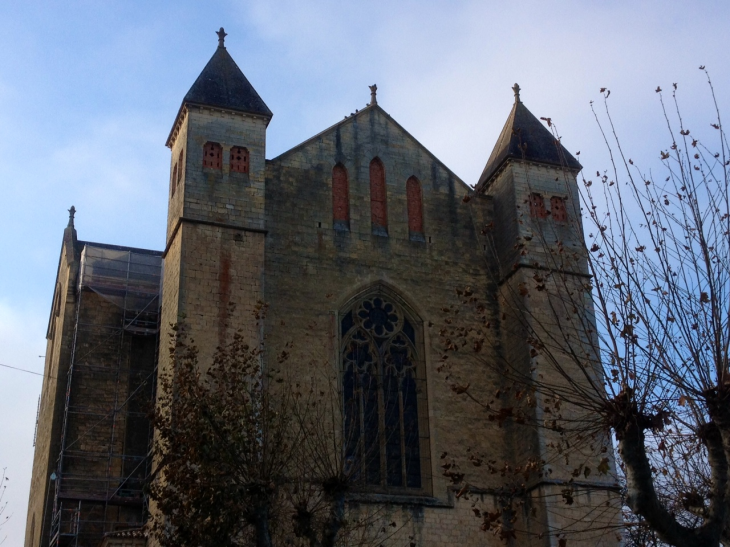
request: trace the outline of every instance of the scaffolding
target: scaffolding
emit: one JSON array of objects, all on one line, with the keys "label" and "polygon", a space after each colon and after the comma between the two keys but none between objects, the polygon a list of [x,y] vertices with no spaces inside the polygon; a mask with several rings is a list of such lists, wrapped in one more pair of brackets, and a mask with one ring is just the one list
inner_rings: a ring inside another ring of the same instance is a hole
[{"label": "scaffolding", "polygon": [[159,324],[162,261],[161,253],[100,244],[84,243],[81,257],[76,304],[73,344],[68,372],[50,537],[50,545],[57,547],[97,547],[105,533],[143,526],[147,508],[143,487],[150,471],[152,429],[148,415],[154,400]]}]

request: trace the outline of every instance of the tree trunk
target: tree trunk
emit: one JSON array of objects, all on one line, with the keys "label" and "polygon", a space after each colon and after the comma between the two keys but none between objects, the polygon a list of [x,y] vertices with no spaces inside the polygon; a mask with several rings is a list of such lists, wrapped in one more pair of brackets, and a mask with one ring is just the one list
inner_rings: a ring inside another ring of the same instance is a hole
[{"label": "tree trunk", "polygon": [[341,528],[344,522],[345,512],[345,496],[344,491],[334,495],[331,502],[329,515],[324,527],[322,538],[322,547],[334,547]]},{"label": "tree trunk", "polygon": [[272,547],[269,523],[269,507],[265,505],[257,508],[255,514],[256,545],[258,547]]},{"label": "tree trunk", "polygon": [[[625,465],[627,488],[627,503],[634,512],[644,518],[652,529],[656,531],[661,540],[678,547],[692,546],[697,547],[718,547],[723,526],[725,507],[714,513],[723,513],[723,518],[719,523],[716,519],[708,518],[702,526],[692,529],[681,525],[659,500],[654,487],[651,465],[646,454],[644,429],[637,422],[643,419],[637,416],[634,420],[629,420],[621,431],[617,431],[620,453]],[[708,446],[710,465],[713,466],[713,448]],[[722,500],[725,493],[723,487]]]}]

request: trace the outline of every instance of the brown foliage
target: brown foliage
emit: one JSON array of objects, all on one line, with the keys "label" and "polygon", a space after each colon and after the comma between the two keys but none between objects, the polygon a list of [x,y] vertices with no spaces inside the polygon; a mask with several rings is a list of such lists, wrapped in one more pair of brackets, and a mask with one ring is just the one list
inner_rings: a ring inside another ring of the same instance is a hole
[{"label": "brown foliage", "polygon": [[[193,545],[197,547],[299,545],[314,547],[330,547],[336,544],[359,545],[376,544],[393,532],[379,530],[380,515],[364,512],[357,518],[348,516],[346,496],[351,488],[351,479],[343,470],[340,428],[341,412],[336,392],[330,382],[311,382],[306,386],[288,379],[278,371],[264,369],[263,347],[250,347],[238,332],[228,344],[218,348],[207,369],[200,363],[195,342],[186,335],[184,326],[174,327],[170,352],[170,369],[161,374],[158,389],[158,404],[153,419],[158,440],[155,444],[156,469],[150,488],[150,495],[156,506],[150,527],[163,547]],[[288,347],[275,357],[279,366],[288,361]]]}]

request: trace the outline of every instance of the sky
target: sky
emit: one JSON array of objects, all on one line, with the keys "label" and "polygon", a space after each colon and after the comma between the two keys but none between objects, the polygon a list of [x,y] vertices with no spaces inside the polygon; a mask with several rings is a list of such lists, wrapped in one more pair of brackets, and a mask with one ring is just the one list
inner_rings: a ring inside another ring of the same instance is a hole
[{"label": "sky", "polygon": [[[730,56],[726,55],[730,5],[725,1],[558,0],[342,1],[299,0],[56,1],[6,0],[0,7],[0,364],[42,373],[47,323],[67,209],[75,205],[78,237],[83,240],[163,250],[170,157],[164,145],[182,98],[217,47],[216,29],[225,26],[227,49],[275,115],[267,131],[267,158],[273,158],[367,104],[370,84],[378,83],[378,104],[468,184],[476,183],[513,103],[513,83],[521,85],[523,102],[537,116],[555,121],[564,144],[592,175],[611,166],[590,102],[602,113],[601,87],[610,89],[609,106],[626,154],[650,169],[669,144],[656,89],[668,90],[676,82],[684,121],[704,132],[715,119],[702,64],[710,71],[721,111],[730,109]],[[0,366],[0,467],[8,470],[6,522],[0,529],[3,547],[22,546],[33,455],[34,427],[42,377]]]}]

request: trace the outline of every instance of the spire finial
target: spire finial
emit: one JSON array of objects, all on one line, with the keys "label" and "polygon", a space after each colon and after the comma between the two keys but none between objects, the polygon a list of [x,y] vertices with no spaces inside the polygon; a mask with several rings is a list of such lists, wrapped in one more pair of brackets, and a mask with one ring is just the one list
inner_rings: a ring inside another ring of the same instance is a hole
[{"label": "spire finial", "polygon": [[512,88],[514,92],[515,99],[515,103],[519,103],[521,102],[520,97],[520,92],[521,88],[520,87],[516,82]]},{"label": "spire finial", "polygon": [[69,218],[68,227],[74,228],[74,218],[76,210],[74,206],[72,205],[68,211],[69,213]]},{"label": "spire finial", "polygon": [[377,92],[377,86],[378,85],[374,84],[370,86],[369,87],[371,94],[370,106],[371,105],[377,105],[377,96],[376,98]]},{"label": "spire finial", "polygon": [[218,47],[220,48],[224,48],[224,42],[225,38],[228,34],[225,32],[223,27],[221,27],[219,31],[215,32],[218,36]]}]

